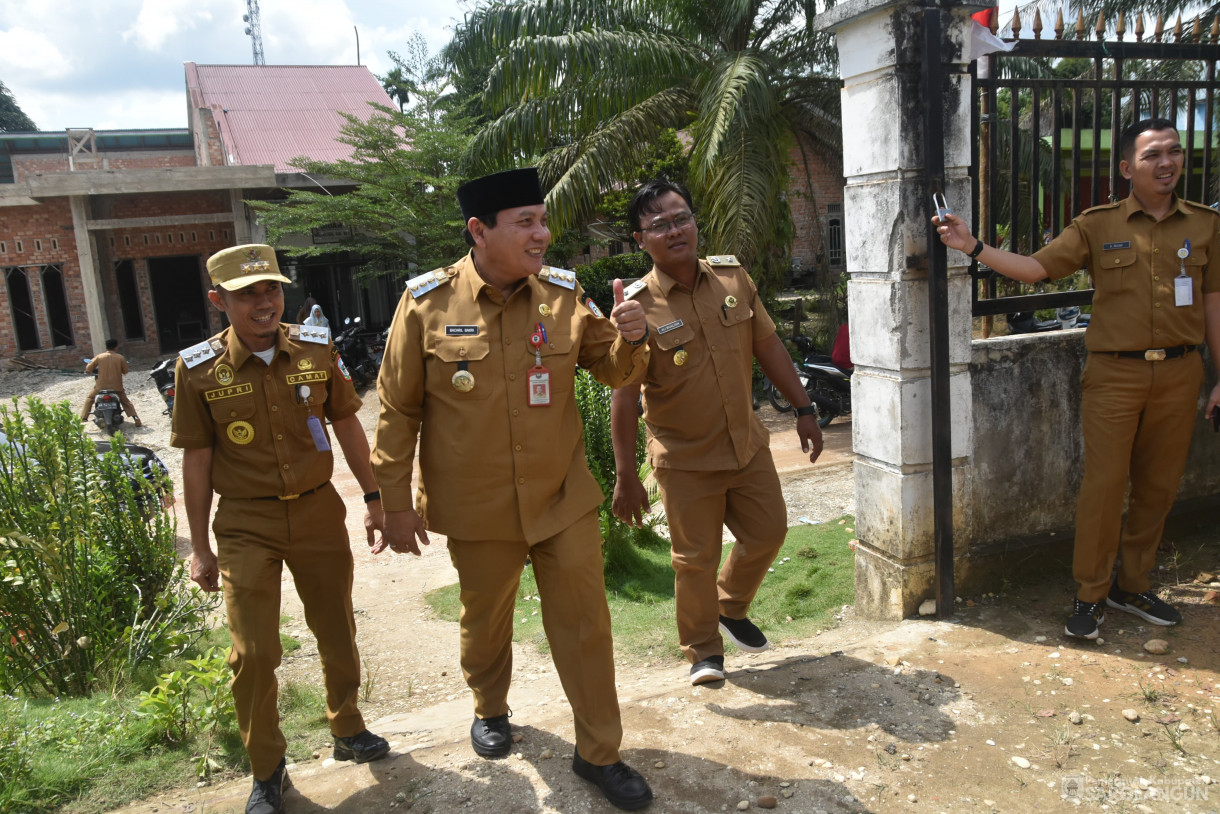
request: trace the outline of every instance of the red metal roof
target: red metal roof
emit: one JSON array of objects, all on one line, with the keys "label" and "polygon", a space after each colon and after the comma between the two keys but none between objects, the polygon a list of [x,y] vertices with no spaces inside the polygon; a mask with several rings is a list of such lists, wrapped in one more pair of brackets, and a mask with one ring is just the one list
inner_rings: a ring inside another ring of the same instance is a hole
[{"label": "red metal roof", "polygon": [[366,120],[374,111],[367,103],[374,102],[393,108],[394,104],[373,74],[365,66],[268,66],[200,65],[186,63],[188,92],[191,104],[212,109],[222,136],[228,165],[273,165],[278,173],[297,171],[289,162],[299,155],[326,162],[350,157],[351,147],[336,140],[345,121],[341,113],[348,113]]}]

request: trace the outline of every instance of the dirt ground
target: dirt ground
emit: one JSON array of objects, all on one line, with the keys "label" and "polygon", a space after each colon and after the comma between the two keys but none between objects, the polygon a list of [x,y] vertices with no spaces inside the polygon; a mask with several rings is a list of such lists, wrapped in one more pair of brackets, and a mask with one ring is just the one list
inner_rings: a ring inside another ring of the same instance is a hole
[{"label": "dirt ground", "polygon": [[[781,640],[763,655],[728,654],[728,680],[692,689],[684,662],[668,657],[648,662],[617,660],[617,676],[624,727],[623,757],[647,777],[657,798],[649,811],[686,814],[774,808],[786,812],[1024,812],[1038,810],[1201,812],[1220,810],[1220,710],[1220,609],[1213,603],[1218,562],[1214,516],[1174,519],[1166,538],[1182,543],[1162,556],[1160,581],[1186,618],[1180,628],[1158,629],[1124,613],[1110,612],[1096,644],[1065,640],[1061,629],[1072,598],[1068,543],[1039,579],[1007,585],[1000,595],[962,597],[951,620],[860,621],[848,607],[834,626],[806,640]],[[514,647],[513,726],[520,739],[509,758],[488,761],[473,755],[467,739],[473,706],[459,670],[457,625],[437,620],[421,598],[427,591],[456,580],[440,537],[418,558],[368,555],[356,511],[347,518],[356,560],[354,597],[371,698],[362,705],[371,728],[393,742],[391,757],[363,767],[331,761],[327,732],[317,732],[316,758],[293,765],[286,811],[504,812],[608,813],[616,810],[569,769],[574,742],[571,715],[550,660],[529,644]],[[827,451],[817,466],[802,465],[789,418],[764,408],[793,523],[830,520],[854,509],[849,421],[828,427]],[[250,788],[248,776],[172,793],[122,810],[130,812],[241,812]],[[280,669],[284,679],[321,681],[316,650],[287,573],[284,580],[286,631],[304,643]],[[0,375],[0,396],[40,392],[44,398],[84,398],[88,380],[45,372]],[[132,439],[155,448],[177,473],[177,454],[167,447],[168,417],[157,416],[155,389],[132,387],[144,373],[129,376],[129,389],[147,424]],[[359,487],[349,478],[335,478],[350,507],[359,506]],[[1167,653],[1153,656],[1143,646],[1156,637],[1167,641]],[[361,415],[371,430],[376,408],[368,403]]]}]

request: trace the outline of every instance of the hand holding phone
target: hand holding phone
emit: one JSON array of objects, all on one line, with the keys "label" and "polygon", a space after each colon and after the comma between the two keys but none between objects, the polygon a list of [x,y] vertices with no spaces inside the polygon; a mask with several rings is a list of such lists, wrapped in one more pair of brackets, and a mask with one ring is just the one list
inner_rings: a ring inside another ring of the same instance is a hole
[{"label": "hand holding phone", "polygon": [[953,213],[948,204],[943,194],[939,193],[933,193],[932,198],[937,217],[939,222],[943,222],[946,215],[952,215]]}]

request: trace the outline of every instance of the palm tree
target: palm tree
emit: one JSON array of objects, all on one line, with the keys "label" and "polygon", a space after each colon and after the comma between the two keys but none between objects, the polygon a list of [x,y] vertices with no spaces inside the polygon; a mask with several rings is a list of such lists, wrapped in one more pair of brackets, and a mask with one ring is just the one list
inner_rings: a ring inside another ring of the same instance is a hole
[{"label": "palm tree", "polygon": [[585,223],[597,214],[603,194],[621,185],[665,130],[678,130],[691,144],[688,181],[699,207],[701,232],[711,252],[734,252],[756,266],[775,265],[774,248],[785,254],[792,223],[785,197],[790,147],[799,142],[836,155],[841,141],[836,51],[830,38],[811,29],[818,5],[812,0],[497,0],[467,16],[448,51],[460,71],[491,65],[482,105],[490,120],[467,151],[471,172],[495,169],[538,157],[553,225],[560,230]]}]

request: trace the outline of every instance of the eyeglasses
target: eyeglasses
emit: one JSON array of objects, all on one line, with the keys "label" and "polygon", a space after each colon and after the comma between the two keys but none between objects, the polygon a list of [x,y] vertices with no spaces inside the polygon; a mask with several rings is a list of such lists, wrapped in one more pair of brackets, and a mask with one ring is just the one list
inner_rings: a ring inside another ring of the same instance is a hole
[{"label": "eyeglasses", "polygon": [[658,221],[646,226],[642,227],[641,231],[657,236],[663,236],[668,233],[673,229],[681,230],[693,225],[695,218],[692,213],[684,213],[676,216],[670,221]]}]

